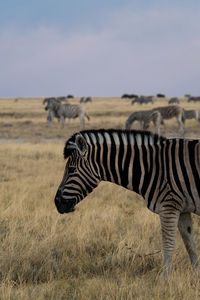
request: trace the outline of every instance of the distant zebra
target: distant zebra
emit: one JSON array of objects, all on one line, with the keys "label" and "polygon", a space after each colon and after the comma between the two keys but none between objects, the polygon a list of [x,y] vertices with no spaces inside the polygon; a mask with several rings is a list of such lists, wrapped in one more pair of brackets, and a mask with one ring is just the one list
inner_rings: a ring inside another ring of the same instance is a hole
[{"label": "distant zebra", "polygon": [[168,102],[168,104],[179,104],[180,102],[178,98],[176,97],[172,97]]},{"label": "distant zebra", "polygon": [[80,99],[80,103],[85,103],[92,102],[92,98],[90,97],[81,97]]},{"label": "distant zebra", "polygon": [[184,115],[183,113],[184,117],[184,122],[185,124],[185,120],[188,119],[194,119],[198,122],[200,123],[200,118],[199,111],[195,110],[185,110],[184,108]]},{"label": "distant zebra", "polygon": [[177,227],[178,227],[193,267],[199,272],[199,267],[192,227],[191,212],[200,215],[200,140],[174,139],[168,139],[145,132],[118,130],[93,130],[91,131],[82,131],[73,135],[66,143],[64,150],[64,159],[68,158],[63,178],[55,197],[55,204],[59,213],[67,213],[75,210],[75,206],[91,192],[102,181],[109,181],[120,185],[141,195],[144,199],[148,208],[159,215],[161,224],[162,234],[162,243],[164,263],[164,277],[170,274],[171,265]]},{"label": "distant zebra", "polygon": [[157,107],[151,110],[154,111],[159,111],[161,113],[162,119],[161,124],[164,124],[164,121],[162,120],[167,120],[171,119],[175,117],[176,118],[179,125],[179,130],[181,130],[182,132],[184,125],[184,120],[183,113],[184,109],[183,108],[176,105],[172,105],[174,106],[169,106]]},{"label": "distant zebra", "polygon": [[90,119],[84,107],[80,105],[62,104],[58,101],[57,101],[52,100],[48,101],[46,106],[45,109],[46,110],[48,111],[48,117],[47,115],[48,124],[51,125],[53,121],[54,117],[58,118],[60,122],[62,127],[64,127],[66,118],[70,119],[72,118],[73,119],[79,117],[81,123],[81,127],[84,128],[84,117],[87,117],[88,121]]},{"label": "distant zebra", "polygon": [[126,129],[130,129],[132,124],[136,121],[138,121],[140,125],[140,129],[147,129],[149,126],[150,122],[153,122],[154,126],[154,129],[156,133],[160,134],[160,126],[162,117],[161,116],[160,112],[156,111],[148,110],[143,110],[145,111],[140,111],[134,112],[131,114],[127,120],[125,125]]},{"label": "distant zebra", "polygon": [[132,100],[131,104],[134,105],[136,103],[142,104],[146,104],[150,103],[153,104],[154,102],[153,97],[151,96],[140,96],[142,97],[138,97]]}]

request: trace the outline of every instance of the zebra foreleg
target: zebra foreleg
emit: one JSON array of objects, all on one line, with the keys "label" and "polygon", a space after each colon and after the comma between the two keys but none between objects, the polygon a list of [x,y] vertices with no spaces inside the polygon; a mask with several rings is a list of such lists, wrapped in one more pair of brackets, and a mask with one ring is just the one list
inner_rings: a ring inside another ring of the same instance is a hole
[{"label": "zebra foreleg", "polygon": [[81,129],[84,129],[85,127],[84,116],[82,115],[79,117],[81,125]]},{"label": "zebra foreleg", "polygon": [[160,213],[161,228],[162,234],[163,257],[164,262],[164,266],[163,277],[165,278],[171,273],[172,255],[174,248],[177,227],[179,218],[180,212],[176,210],[171,210],[171,207],[167,208],[165,206],[165,210]]},{"label": "zebra foreleg", "polygon": [[191,214],[189,213],[184,213],[180,215],[180,216],[178,224],[178,228],[182,238],[187,251],[189,255],[192,266],[194,269],[198,269],[199,274],[200,273],[198,261],[198,257],[196,251],[196,247],[194,239],[192,224]]},{"label": "zebra foreleg", "polygon": [[154,124],[154,132],[159,135],[160,135],[160,125]]},{"label": "zebra foreleg", "polygon": [[180,115],[179,117],[178,115],[177,121],[179,125],[179,131],[182,132],[184,131],[184,124],[182,120],[182,115]]},{"label": "zebra foreleg", "polygon": [[53,125],[54,114],[53,111],[48,111],[47,119],[48,123],[48,127],[52,127]]},{"label": "zebra foreleg", "polygon": [[64,128],[65,122],[65,120],[63,116],[61,116],[60,119],[60,123],[62,128]]}]

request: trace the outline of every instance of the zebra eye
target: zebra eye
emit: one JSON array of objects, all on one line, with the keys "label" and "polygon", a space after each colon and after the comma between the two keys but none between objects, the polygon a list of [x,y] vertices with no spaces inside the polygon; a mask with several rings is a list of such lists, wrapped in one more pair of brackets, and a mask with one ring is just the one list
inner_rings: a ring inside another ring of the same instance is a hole
[{"label": "zebra eye", "polygon": [[69,166],[68,168],[68,172],[71,173],[76,173],[77,172],[77,168],[75,167],[73,167]]}]

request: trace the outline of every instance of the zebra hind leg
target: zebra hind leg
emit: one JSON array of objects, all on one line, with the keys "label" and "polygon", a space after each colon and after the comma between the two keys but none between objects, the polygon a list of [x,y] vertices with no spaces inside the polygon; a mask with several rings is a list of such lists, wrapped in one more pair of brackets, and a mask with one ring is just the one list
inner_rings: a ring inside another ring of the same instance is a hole
[{"label": "zebra hind leg", "polygon": [[160,213],[161,228],[162,234],[163,255],[164,265],[163,277],[165,278],[169,276],[171,272],[172,255],[174,248],[174,247],[178,222],[180,212],[170,207],[165,207],[165,210]]},{"label": "zebra hind leg", "polygon": [[190,258],[191,263],[193,268],[197,270],[200,276],[200,271],[198,261],[198,257],[196,251],[196,247],[193,232],[191,214],[189,213],[184,213],[180,215],[178,226],[179,231],[183,240],[185,246]]},{"label": "zebra hind leg", "polygon": [[84,129],[85,127],[84,117],[85,116],[81,115],[79,117],[81,125],[81,129]]}]

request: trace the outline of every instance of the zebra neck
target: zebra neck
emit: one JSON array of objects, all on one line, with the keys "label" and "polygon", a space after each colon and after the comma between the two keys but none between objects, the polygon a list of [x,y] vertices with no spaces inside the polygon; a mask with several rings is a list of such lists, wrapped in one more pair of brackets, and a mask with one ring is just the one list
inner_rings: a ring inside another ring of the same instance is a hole
[{"label": "zebra neck", "polygon": [[153,170],[153,165],[151,160],[153,151],[152,146],[148,146],[144,147],[140,145],[135,144],[131,146],[124,145],[122,149],[119,147],[114,148],[108,146],[108,152],[106,149],[103,153],[102,157],[103,165],[101,162],[99,165],[100,176],[101,180],[110,182],[115,183],[125,188],[135,192],[143,196],[145,195],[151,179],[151,174]]},{"label": "zebra neck", "polygon": [[87,141],[89,148],[89,159],[96,174],[99,174],[99,178],[104,181],[109,181],[122,186],[139,194],[144,195],[148,187],[149,182],[151,178],[152,167],[152,157],[155,145],[158,145],[160,141],[158,136],[147,133],[143,134],[132,131],[101,131],[99,132],[95,132],[85,133],[84,135]]}]

